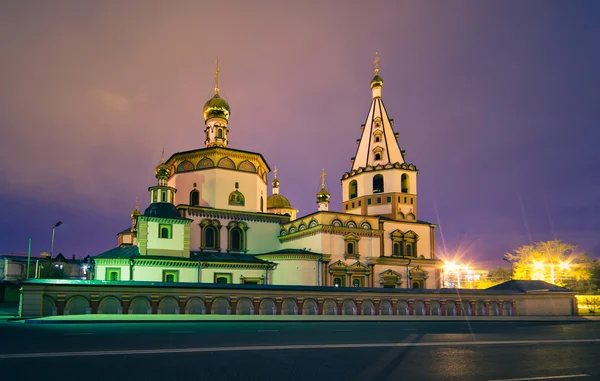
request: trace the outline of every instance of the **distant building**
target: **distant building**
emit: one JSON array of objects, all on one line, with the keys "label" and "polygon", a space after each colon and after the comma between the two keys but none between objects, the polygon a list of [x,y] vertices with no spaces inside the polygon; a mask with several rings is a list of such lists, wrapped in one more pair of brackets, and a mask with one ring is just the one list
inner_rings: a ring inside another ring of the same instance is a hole
[{"label": "distant building", "polygon": [[[25,280],[27,277],[27,262],[28,260],[27,255],[15,254],[0,254],[0,281],[12,281]],[[30,276],[32,279],[35,275],[36,267],[37,262],[43,258],[40,257],[30,257]]]},{"label": "distant building", "polygon": [[[131,227],[118,233],[118,247],[94,257],[94,276],[95,280],[118,281],[125,280],[171,282],[236,283],[318,286],[399,288],[439,288],[441,284],[440,264],[435,254],[435,224],[418,219],[417,167],[406,160],[406,152],[399,147],[399,138],[382,100],[383,81],[376,63],[375,75],[371,82],[372,100],[349,172],[342,175],[342,212],[330,210],[331,197],[326,187],[324,170],[321,176],[321,189],[317,194],[315,212],[302,216],[281,193],[276,171],[269,197],[267,176],[271,169],[261,154],[228,147],[230,106],[219,94],[217,66],[215,95],[204,104],[203,148],[175,153],[156,167],[157,184],[148,188],[150,205],[142,213],[137,206],[131,215]],[[296,187],[307,182],[298,180]]]}]

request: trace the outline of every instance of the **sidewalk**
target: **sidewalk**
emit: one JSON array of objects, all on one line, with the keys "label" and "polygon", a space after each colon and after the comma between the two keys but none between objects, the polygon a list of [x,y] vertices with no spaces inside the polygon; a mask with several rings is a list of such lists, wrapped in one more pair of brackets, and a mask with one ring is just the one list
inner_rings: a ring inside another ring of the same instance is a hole
[{"label": "sidewalk", "polygon": [[493,322],[522,322],[526,321],[539,322],[571,322],[600,321],[600,317],[586,316],[514,316],[506,317],[498,316],[494,317],[480,316],[384,316],[375,315],[371,316],[323,315],[73,315],[69,316],[55,316],[39,318],[18,318],[9,320],[37,324],[55,324],[118,323],[200,322],[296,322],[300,323],[311,322],[396,322],[400,321],[413,322],[458,322],[462,321]]}]

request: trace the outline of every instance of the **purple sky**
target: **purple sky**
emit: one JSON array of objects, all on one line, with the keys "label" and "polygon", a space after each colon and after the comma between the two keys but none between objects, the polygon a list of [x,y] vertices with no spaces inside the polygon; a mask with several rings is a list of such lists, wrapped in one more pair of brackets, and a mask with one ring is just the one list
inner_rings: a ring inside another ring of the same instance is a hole
[{"label": "purple sky", "polygon": [[0,252],[27,252],[27,237],[33,238],[33,254],[49,251],[52,225],[60,219],[64,223],[56,233],[55,254],[95,255],[116,245],[116,233],[129,225],[129,214],[138,196],[142,209],[147,206],[147,187],[156,183],[153,174],[163,145],[167,154],[203,147],[202,105],[212,95],[215,57],[221,64],[221,93],[231,104],[230,147],[262,153],[272,168],[278,167],[282,192],[303,215],[316,211],[321,167],[326,169],[333,210],[341,210],[340,177],[349,169],[369,106],[374,53],[380,51],[384,101],[409,160],[419,168],[419,218],[438,223],[438,253],[460,251],[476,264],[497,265],[503,253],[533,241],[556,238],[572,243],[595,256],[600,254],[600,94],[600,4],[596,1],[297,1],[219,2],[105,1],[17,1],[0,3],[0,121],[2,142],[0,176]]}]

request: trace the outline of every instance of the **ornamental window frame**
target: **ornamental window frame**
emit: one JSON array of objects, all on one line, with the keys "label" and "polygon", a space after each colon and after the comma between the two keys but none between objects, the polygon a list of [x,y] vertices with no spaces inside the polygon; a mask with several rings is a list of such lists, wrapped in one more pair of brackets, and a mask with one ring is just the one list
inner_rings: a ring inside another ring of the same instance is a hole
[{"label": "ornamental window frame", "polygon": [[158,238],[161,239],[172,239],[173,237],[173,226],[174,225],[170,224],[159,223],[158,230]]},{"label": "ornamental window frame", "polygon": [[[231,221],[227,226],[227,239],[228,245],[227,252],[238,252],[247,253],[247,224],[241,221]],[[233,238],[234,232],[239,232],[239,247],[234,247],[233,243],[234,236]]]},{"label": "ornamental window frame", "polygon": [[[220,233],[222,226],[219,220],[215,219],[203,219],[200,223],[201,237],[200,250],[212,250],[221,251]],[[214,239],[214,245],[211,247],[207,245],[206,238],[206,229],[213,229],[215,234]]]},{"label": "ornamental window frame", "polygon": [[[347,271],[348,265],[340,260],[338,261],[330,265],[329,264],[330,283],[333,287],[346,287]],[[336,278],[339,279],[339,286],[336,283]]]},{"label": "ornamental window frame", "polygon": [[359,247],[358,243],[360,238],[357,234],[349,233],[343,236],[344,242],[344,259],[352,258],[357,259],[360,257],[359,251]]},{"label": "ornamental window frame", "polygon": [[398,229],[389,234],[392,242],[392,251],[391,256],[417,258],[417,242],[420,236],[411,230],[404,232]]},{"label": "ornamental window frame", "polygon": [[396,288],[401,286],[402,282],[402,274],[398,272],[391,269],[388,269],[378,274],[381,287],[386,288]]},{"label": "ornamental window frame", "polygon": [[[174,283],[179,282],[179,270],[163,270],[162,273],[162,281],[168,283]],[[171,280],[168,279],[173,279]]]}]

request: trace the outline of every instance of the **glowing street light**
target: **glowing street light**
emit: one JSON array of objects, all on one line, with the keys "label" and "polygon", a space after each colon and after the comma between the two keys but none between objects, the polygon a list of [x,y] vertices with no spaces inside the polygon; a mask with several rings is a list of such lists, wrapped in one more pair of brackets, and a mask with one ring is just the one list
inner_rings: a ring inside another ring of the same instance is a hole
[{"label": "glowing street light", "polygon": [[564,271],[570,270],[570,263],[568,262],[561,261],[560,264],[560,269]]}]

